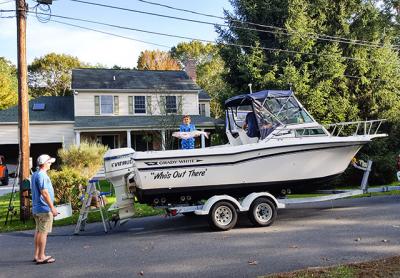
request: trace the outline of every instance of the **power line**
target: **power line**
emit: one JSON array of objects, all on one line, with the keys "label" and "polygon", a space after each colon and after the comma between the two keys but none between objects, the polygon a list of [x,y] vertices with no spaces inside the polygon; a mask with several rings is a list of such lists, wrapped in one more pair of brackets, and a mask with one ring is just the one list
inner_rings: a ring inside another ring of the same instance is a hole
[{"label": "power line", "polygon": [[[112,36],[121,38],[135,41],[144,43],[146,44],[158,46],[170,49],[172,47],[165,45],[163,45],[146,41],[135,39],[130,37],[124,36],[117,34],[96,29],[86,27],[79,25],[69,23],[52,19],[50,21],[69,26],[81,29],[87,30],[104,34]],[[359,76],[356,76],[343,74],[342,76],[355,79],[360,79],[363,77]],[[369,78],[369,80],[384,82],[388,82],[385,80],[373,78]],[[323,73],[321,74],[328,75],[334,75],[331,73]]]},{"label": "power line", "polygon": [[0,10],[0,18],[7,19],[11,18],[15,18],[16,16],[17,15],[8,16],[4,16],[2,15],[3,11],[5,13],[14,12],[15,14],[16,10]]},{"label": "power line", "polygon": [[60,21],[52,19],[49,20],[60,24],[69,26],[82,29],[91,31],[108,35],[121,38],[139,42],[151,45],[153,45],[169,49],[171,48],[170,46],[154,43],[146,41],[133,38],[125,36],[112,33],[100,30],[82,26],[65,22]]},{"label": "power line", "polygon": [[[188,40],[195,40],[208,43],[217,44],[213,41],[203,39],[184,36],[163,33],[135,28],[123,26],[107,23],[85,19],[71,17],[52,14],[51,16],[54,17],[71,20],[89,23],[127,30],[134,31],[151,34]],[[275,48],[262,47],[258,47],[258,49],[262,49],[267,51],[280,53],[281,52],[295,54],[309,55],[312,56],[333,57],[337,57],[336,55],[326,54],[310,53],[299,51],[283,49]],[[231,46],[252,49],[257,49],[256,47],[247,45],[230,43],[221,43],[218,45],[227,46]],[[338,58],[342,58],[347,60],[375,62],[379,60],[371,59],[364,59],[351,57],[341,56]],[[37,15],[47,15],[39,12],[36,12]]]},{"label": "power line", "polygon": [[[305,35],[315,37],[317,40],[321,40],[330,41],[327,39],[331,39],[333,41],[350,44],[351,43],[358,45],[361,45],[377,47],[382,47],[382,44],[376,43],[370,41],[351,39],[341,37],[315,33],[305,33]],[[138,1],[152,5],[159,6],[170,9],[204,16],[218,19],[227,20],[226,18],[219,16],[203,13],[198,12],[191,10],[184,9],[178,8],[171,6],[149,1],[143,0],[136,0]],[[237,20],[229,17],[228,21],[244,24],[246,24],[259,27],[268,28],[281,31],[288,32],[298,33],[299,34],[304,35],[296,30],[289,30],[285,28],[274,26],[255,23],[247,21]],[[399,45],[393,45],[393,48],[398,50]],[[292,35],[289,33],[285,33],[283,34]],[[258,29],[252,29],[255,30],[261,31]],[[231,27],[236,28],[235,25]]]},{"label": "power line", "polygon": [[6,1],[0,2],[0,5],[9,3],[14,2],[16,1],[12,0],[8,0]]}]

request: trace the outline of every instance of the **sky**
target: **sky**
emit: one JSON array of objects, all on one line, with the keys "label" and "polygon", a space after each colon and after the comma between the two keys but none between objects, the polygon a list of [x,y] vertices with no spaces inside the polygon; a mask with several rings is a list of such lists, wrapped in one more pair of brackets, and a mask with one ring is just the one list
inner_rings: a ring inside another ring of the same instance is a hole
[{"label": "sky", "polygon": [[[54,0],[50,8],[53,16],[48,23],[41,23],[34,13],[27,17],[27,57],[28,63],[51,52],[67,54],[78,57],[82,61],[93,65],[100,64],[110,68],[115,65],[132,68],[136,66],[138,57],[141,51],[158,49],[166,51],[180,42],[189,40],[180,39],[104,26],[88,23],[58,18],[54,16],[63,16],[90,20],[127,27],[199,39],[214,41],[218,36],[213,25],[202,24],[171,19],[90,5],[69,0]],[[216,23],[223,23],[223,20],[201,16],[181,11],[176,11],[135,0],[83,0],[85,1],[143,11]],[[223,9],[232,10],[229,0],[147,0],[153,2],[170,6],[223,17]],[[4,57],[15,65],[17,61],[16,44],[16,19],[6,17],[13,16],[13,12],[0,12],[0,57]],[[116,37],[58,23],[52,20],[61,21],[156,44],[164,45],[158,46]],[[0,0],[0,10],[15,10],[15,0]],[[26,0],[31,10],[37,3],[32,0]],[[48,18],[42,15],[38,15],[44,19]]]}]

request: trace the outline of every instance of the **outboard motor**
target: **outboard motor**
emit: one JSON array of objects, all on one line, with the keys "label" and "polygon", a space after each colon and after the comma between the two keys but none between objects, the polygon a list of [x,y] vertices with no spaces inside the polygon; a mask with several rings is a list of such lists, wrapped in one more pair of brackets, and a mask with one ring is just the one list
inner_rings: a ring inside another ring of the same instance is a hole
[{"label": "outboard motor", "polygon": [[116,197],[116,201],[110,208],[110,210],[118,210],[119,215],[119,220],[125,219],[134,216],[134,197],[132,193],[129,188],[130,186],[130,181],[133,179],[135,163],[134,158],[135,151],[130,148],[120,148],[118,149],[114,149],[108,150],[104,156],[104,163],[105,175],[106,179],[112,183],[114,188]]}]

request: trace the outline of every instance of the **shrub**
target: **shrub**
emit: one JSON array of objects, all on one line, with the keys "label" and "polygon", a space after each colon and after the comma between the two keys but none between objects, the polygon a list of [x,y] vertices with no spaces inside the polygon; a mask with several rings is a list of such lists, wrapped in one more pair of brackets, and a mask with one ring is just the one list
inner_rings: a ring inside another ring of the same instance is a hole
[{"label": "shrub", "polygon": [[97,143],[91,142],[82,142],[79,147],[75,145],[70,146],[68,149],[59,149],[58,154],[61,159],[62,167],[66,167],[75,169],[79,171],[81,175],[89,179],[95,175],[103,165],[103,157],[106,151],[107,151],[107,147]]},{"label": "shrub", "polygon": [[88,183],[88,179],[82,176],[78,170],[73,168],[67,167],[63,167],[60,171],[52,170],[48,171],[49,177],[51,178],[52,184],[54,188],[55,200],[56,204],[71,203],[72,209],[77,211],[80,207],[80,202],[79,198],[80,192],[79,188],[86,185]]}]

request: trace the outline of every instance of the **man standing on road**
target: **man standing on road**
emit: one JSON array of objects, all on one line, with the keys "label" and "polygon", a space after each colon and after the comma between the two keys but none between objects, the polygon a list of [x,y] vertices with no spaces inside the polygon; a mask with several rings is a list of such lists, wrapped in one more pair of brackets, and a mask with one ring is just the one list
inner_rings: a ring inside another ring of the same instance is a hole
[{"label": "man standing on road", "polygon": [[34,239],[34,244],[35,248],[34,255],[34,261],[38,264],[46,264],[56,262],[53,257],[45,255],[45,249],[47,240],[47,236],[52,230],[53,219],[58,213],[53,204],[54,200],[54,190],[50,179],[47,174],[47,172],[50,168],[51,164],[55,162],[55,158],[50,157],[49,155],[43,154],[38,157],[37,162],[39,166],[38,170],[32,175],[31,183],[32,191],[32,212],[36,225],[36,229]]}]

